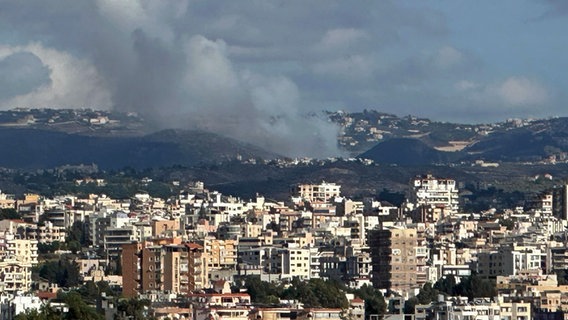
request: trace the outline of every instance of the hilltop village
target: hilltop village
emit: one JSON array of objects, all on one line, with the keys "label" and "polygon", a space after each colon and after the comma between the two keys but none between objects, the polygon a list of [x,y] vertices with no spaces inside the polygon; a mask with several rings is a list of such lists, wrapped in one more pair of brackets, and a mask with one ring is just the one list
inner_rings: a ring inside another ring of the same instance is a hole
[{"label": "hilltop village", "polygon": [[[289,198],[278,202],[258,195],[255,199],[245,200],[208,190],[202,182],[191,183],[181,192],[166,199],[151,197],[144,192],[127,199],[113,199],[104,195],[45,197],[28,193],[22,199],[0,192],[0,229],[0,319],[31,319],[33,315],[81,313],[85,319],[153,318],[158,319],[310,319],[564,319],[568,306],[568,250],[567,246],[568,195],[566,186],[539,196],[530,207],[469,213],[461,213],[458,184],[454,179],[423,175],[410,180],[407,198],[400,207],[370,198],[350,199],[342,196],[340,185],[328,182],[292,185]],[[90,183],[104,184],[103,180]]]}]

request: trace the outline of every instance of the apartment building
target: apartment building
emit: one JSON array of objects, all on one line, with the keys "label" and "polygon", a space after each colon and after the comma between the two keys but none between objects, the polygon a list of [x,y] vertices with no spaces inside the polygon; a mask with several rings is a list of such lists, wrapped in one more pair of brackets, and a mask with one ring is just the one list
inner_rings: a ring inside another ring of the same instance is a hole
[{"label": "apartment building", "polygon": [[158,219],[160,220],[153,220],[151,223],[152,236],[156,237],[161,236],[170,236],[175,235],[180,229],[180,220],[177,219],[173,220]]},{"label": "apartment building", "polygon": [[546,256],[539,248],[527,246],[511,245],[501,247],[497,249],[480,250],[477,254],[476,270],[479,276],[489,278],[494,278],[498,276],[516,275],[522,272],[540,272],[542,269],[542,262]]},{"label": "apartment building", "polygon": [[179,245],[169,245],[162,247],[165,252],[163,257],[164,281],[163,290],[174,293],[189,293],[195,290],[205,288],[208,283],[207,267],[205,269],[205,257],[203,247],[194,243],[186,243]]},{"label": "apartment building", "polygon": [[293,194],[301,198],[302,200],[312,202],[328,202],[332,201],[336,197],[340,197],[340,192],[341,186],[334,183],[327,183],[324,181],[319,184],[299,184],[293,187]]},{"label": "apartment building", "polygon": [[1,189],[0,191],[0,209],[15,209],[16,207],[16,200],[14,195],[12,194],[8,194],[2,193]]},{"label": "apartment building", "polygon": [[416,250],[418,245],[417,238],[417,230],[413,228],[409,228],[393,227],[394,228],[370,230],[368,238],[368,242],[370,249],[372,269],[372,282],[375,287],[383,289],[389,289],[398,292],[404,292],[418,287],[417,274],[417,261]]},{"label": "apartment building", "polygon": [[32,281],[31,276],[31,264],[25,264],[13,259],[6,259],[0,262],[0,292],[4,292],[14,294],[18,292],[27,292],[31,290]]},{"label": "apartment building", "polygon": [[422,214],[426,215],[423,220],[435,222],[445,215],[457,213],[459,208],[458,204],[459,194],[455,179],[437,178],[431,175],[426,175],[413,179],[412,185],[411,200],[417,207],[420,207],[424,208]]},{"label": "apartment building", "polygon": [[123,294],[127,297],[133,297],[141,293],[156,291],[164,291],[172,293],[188,293],[208,286],[208,272],[204,250],[201,245],[194,243],[182,243],[174,239],[161,242],[148,242],[140,243],[136,242],[122,245],[122,260]]},{"label": "apartment building", "polygon": [[19,262],[25,265],[29,265],[33,266],[38,264],[38,240],[14,239],[7,239],[6,242],[7,257],[14,260]]},{"label": "apartment building", "polygon": [[127,244],[122,245],[121,260],[122,273],[123,279],[123,287],[122,292],[125,297],[129,298],[136,297],[139,292],[140,286],[140,274],[141,270],[139,261],[140,257],[139,255],[142,248],[142,244],[137,242],[133,243]]},{"label": "apartment building", "polygon": [[203,246],[208,260],[207,262],[209,270],[218,269],[234,269],[237,264],[237,240],[220,240],[212,238],[206,238],[203,242]]},{"label": "apartment building", "polygon": [[310,268],[311,265],[310,260],[311,253],[309,248],[303,248],[296,244],[287,244],[287,245],[274,251],[276,255],[272,257],[272,265],[276,264],[276,273],[280,274],[282,278],[290,278],[297,277],[304,280],[309,280],[311,275]]}]

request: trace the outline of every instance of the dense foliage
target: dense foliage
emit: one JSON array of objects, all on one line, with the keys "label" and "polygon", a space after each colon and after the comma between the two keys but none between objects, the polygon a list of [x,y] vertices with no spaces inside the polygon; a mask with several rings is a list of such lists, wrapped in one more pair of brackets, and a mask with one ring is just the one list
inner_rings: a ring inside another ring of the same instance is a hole
[{"label": "dense foliage", "polygon": [[296,300],[300,301],[306,307],[341,308],[348,308],[348,302],[346,298],[341,284],[330,280],[314,279],[307,281],[302,281],[296,278],[286,285],[277,285],[273,283],[265,282],[261,281],[259,277],[251,276],[246,278],[244,285],[250,295],[253,302],[265,304],[274,304],[278,303],[279,299]]},{"label": "dense foliage", "polygon": [[39,269],[39,276],[44,279],[48,280],[53,283],[57,283],[61,287],[73,287],[79,285],[81,282],[79,268],[77,264],[70,260],[64,255],[62,255],[59,260],[53,261],[48,261],[43,264]]},{"label": "dense foliage", "polygon": [[15,209],[9,208],[3,208],[5,209],[0,209],[0,220],[9,219],[20,219],[21,217],[21,216]]},{"label": "dense foliage", "polygon": [[64,319],[101,320],[105,318],[102,315],[96,312],[96,309],[86,303],[78,292],[72,291],[68,293],[60,295],[59,299],[68,306],[68,312],[62,312],[56,309],[49,304],[42,307],[39,311],[35,310],[26,310],[26,312],[18,314],[15,318],[17,320],[41,320]]},{"label": "dense foliage", "polygon": [[439,280],[433,287],[442,293],[452,296],[461,296],[468,297],[471,301],[473,298],[486,297],[493,297],[497,295],[495,282],[488,279],[484,279],[475,274],[464,278],[459,283],[458,284],[454,276],[449,275]]},{"label": "dense foliage", "polygon": [[151,304],[149,300],[142,300],[134,298],[130,299],[122,299],[118,301],[117,308],[118,312],[114,319],[118,320],[128,319],[139,320],[148,319],[145,311]]},{"label": "dense foliage", "polygon": [[386,310],[386,304],[383,296],[379,290],[369,286],[365,285],[358,289],[352,290],[340,283],[332,280],[312,279],[308,281],[304,281],[294,278],[289,284],[283,285],[262,281],[256,276],[250,276],[245,279],[244,287],[251,296],[253,302],[263,304],[273,305],[278,304],[280,299],[291,300],[297,300],[302,303],[307,307],[341,308],[345,309],[349,307],[349,303],[346,298],[345,293],[352,293],[365,301],[366,314],[384,314]]},{"label": "dense foliage", "polygon": [[381,292],[377,289],[370,286],[365,285],[358,289],[353,291],[354,294],[365,301],[365,313],[368,315],[372,315],[376,314],[383,315],[386,311],[386,304],[383,296]]}]

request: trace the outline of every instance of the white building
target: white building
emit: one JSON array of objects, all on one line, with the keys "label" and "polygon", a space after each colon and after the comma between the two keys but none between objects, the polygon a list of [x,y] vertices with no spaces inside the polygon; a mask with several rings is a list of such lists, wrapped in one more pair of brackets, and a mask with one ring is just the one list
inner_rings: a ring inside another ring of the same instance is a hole
[{"label": "white building", "polygon": [[456,184],[456,181],[452,179],[436,178],[431,175],[425,175],[427,176],[418,177],[413,180],[413,191],[412,198],[415,204],[419,206],[442,209],[444,213],[450,214],[457,213],[459,208],[458,207],[459,191]]},{"label": "white building", "polygon": [[278,273],[283,279],[287,278],[289,279],[297,277],[303,280],[308,280],[311,276],[311,250],[308,248],[303,248],[296,244],[291,243],[284,247],[273,250],[270,263],[271,265],[271,273]]},{"label": "white building", "polygon": [[38,296],[18,295],[4,294],[0,296],[0,320],[10,320],[15,318],[15,316],[28,310],[37,310],[39,311],[43,304]]},{"label": "white building", "polygon": [[496,250],[482,251],[477,254],[477,273],[483,277],[492,277],[500,276],[517,275],[522,272],[540,272],[542,269],[542,259],[546,254],[539,249],[535,247],[512,245],[514,246],[504,246]]},{"label": "white building", "polygon": [[293,193],[301,198],[306,201],[313,202],[331,202],[335,198],[340,196],[340,192],[341,186],[334,183],[327,183],[324,181],[320,184],[299,184],[294,187]]}]

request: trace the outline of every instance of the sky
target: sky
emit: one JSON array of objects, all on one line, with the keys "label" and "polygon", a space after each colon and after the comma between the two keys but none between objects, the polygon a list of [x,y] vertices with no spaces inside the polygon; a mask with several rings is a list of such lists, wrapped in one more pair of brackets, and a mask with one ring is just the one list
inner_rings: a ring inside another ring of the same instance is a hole
[{"label": "sky", "polygon": [[560,0],[437,0],[357,1],[253,0],[249,1],[161,0],[52,0],[0,0],[0,110],[22,107],[87,108],[139,112],[157,128],[206,129],[288,155],[328,156],[338,154],[335,137],[339,129],[319,113],[323,110],[358,111],[372,109],[401,116],[410,115],[460,123],[488,123],[514,118],[544,118],[567,115],[568,61],[568,1]]}]

